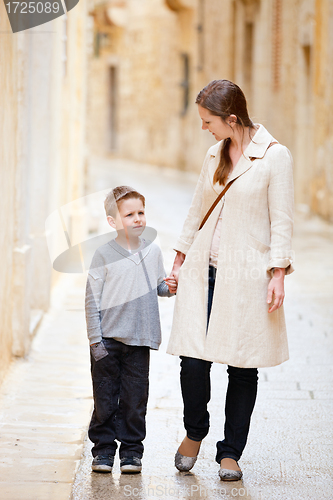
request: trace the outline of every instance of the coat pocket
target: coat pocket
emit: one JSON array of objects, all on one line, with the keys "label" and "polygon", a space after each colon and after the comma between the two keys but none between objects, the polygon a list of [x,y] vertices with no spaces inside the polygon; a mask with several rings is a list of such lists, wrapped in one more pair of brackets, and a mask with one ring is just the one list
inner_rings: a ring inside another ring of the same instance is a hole
[{"label": "coat pocket", "polygon": [[252,236],[248,233],[247,234],[247,242],[250,247],[255,249],[262,253],[266,253],[270,250],[270,246],[269,246],[262,242],[258,240]]}]

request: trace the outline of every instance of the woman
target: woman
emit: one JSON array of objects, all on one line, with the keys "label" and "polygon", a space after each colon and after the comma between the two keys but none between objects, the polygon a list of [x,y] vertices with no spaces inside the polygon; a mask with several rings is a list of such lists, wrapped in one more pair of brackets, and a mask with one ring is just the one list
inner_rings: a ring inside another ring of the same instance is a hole
[{"label": "woman", "polygon": [[[203,130],[209,130],[219,142],[208,150],[186,221],[175,249],[177,253],[169,280],[177,281],[178,285],[172,331],[167,353],[181,356],[181,386],[184,405],[184,423],[186,435],[176,454],[175,465],[181,471],[189,471],[196,461],[202,439],[208,434],[209,416],[207,405],[210,399],[210,370],[212,362],[228,364],[228,387],[226,397],[224,439],[217,443],[216,461],[220,464],[219,476],[223,480],[238,480],[243,476],[238,464],[246,443],[257,391],[258,368],[278,365],[289,358],[283,307],[284,291],[284,275],[292,273],[291,242],[293,220],[293,192],[292,159],[287,148],[279,144],[262,125],[256,125],[249,119],[245,96],[238,86],[228,80],[217,80],[210,83],[199,93],[196,100]],[[234,179],[230,188],[213,210],[200,231],[199,226],[208,210],[218,195]]]}]

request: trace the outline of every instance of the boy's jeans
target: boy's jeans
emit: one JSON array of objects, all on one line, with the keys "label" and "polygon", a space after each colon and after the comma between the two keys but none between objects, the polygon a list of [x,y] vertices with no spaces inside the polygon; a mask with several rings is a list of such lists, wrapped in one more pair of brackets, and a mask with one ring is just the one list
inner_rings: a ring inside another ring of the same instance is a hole
[{"label": "boy's jeans", "polygon": [[91,420],[88,433],[90,439],[94,444],[92,451],[92,456],[103,455],[115,455],[117,447],[116,440],[121,443],[119,452],[120,458],[127,457],[142,457],[144,447],[142,443],[146,434],[145,420],[148,396],[148,381],[150,349],[145,346],[129,346],[110,338],[103,338],[102,342],[106,348],[105,356],[96,361],[92,353],[93,348],[91,348],[91,370],[93,386],[94,404],[94,409]]},{"label": "boy's jeans", "polygon": [[[229,378],[225,407],[225,440],[217,442],[216,460],[219,464],[222,458],[232,458],[238,461],[245,447],[249,430],[251,416],[255,403],[257,391],[258,370],[254,368],[241,368],[229,366],[227,370]],[[210,400],[210,376],[211,362],[203,360],[181,356],[181,386],[184,405],[184,424],[189,438],[195,441],[200,441],[208,434],[209,426],[209,414],[206,406]],[[215,282],[216,269],[210,266],[209,273],[208,320],[210,315]]]}]

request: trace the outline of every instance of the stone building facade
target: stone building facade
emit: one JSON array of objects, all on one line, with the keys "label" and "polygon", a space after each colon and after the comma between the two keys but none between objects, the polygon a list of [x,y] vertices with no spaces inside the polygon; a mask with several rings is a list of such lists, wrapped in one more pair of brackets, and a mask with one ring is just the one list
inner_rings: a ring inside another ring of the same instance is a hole
[{"label": "stone building facade", "polygon": [[250,114],[255,121],[263,123],[278,140],[289,147],[295,160],[295,182],[296,202],[308,206],[326,219],[333,221],[333,136],[330,116],[333,109],[333,40],[331,27],[333,22],[333,0],[110,0],[106,2],[95,1],[90,4],[95,26],[94,48],[89,62],[89,101],[88,138],[91,151],[96,154],[114,155],[176,168],[199,171],[207,147],[212,144],[212,139],[200,130],[200,122],[194,102],[198,91],[211,80],[224,78],[233,80],[242,87],[248,99]]},{"label": "stone building facade", "polygon": [[52,267],[46,243],[45,220],[52,211],[83,194],[85,161],[86,65],[87,24],[89,20],[85,0],[80,0],[79,5],[68,14],[44,25],[14,34],[11,31],[3,2],[0,7],[0,133],[2,144],[0,151],[0,223],[2,239],[0,250],[2,266],[0,286],[0,382],[3,377],[13,357],[26,355],[38,323],[49,306],[51,285],[57,279]]}]

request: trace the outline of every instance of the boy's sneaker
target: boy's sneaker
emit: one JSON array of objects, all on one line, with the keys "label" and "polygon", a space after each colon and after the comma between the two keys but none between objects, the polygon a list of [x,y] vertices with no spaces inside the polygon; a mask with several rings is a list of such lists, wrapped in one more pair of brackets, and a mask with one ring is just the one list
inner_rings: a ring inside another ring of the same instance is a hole
[{"label": "boy's sneaker", "polygon": [[112,455],[98,455],[93,459],[92,464],[92,470],[96,472],[100,472],[104,473],[111,472],[114,462],[114,456]]},{"label": "boy's sneaker", "polygon": [[122,457],[120,461],[120,467],[121,473],[140,473],[142,469],[142,463],[140,458],[136,457]]}]

